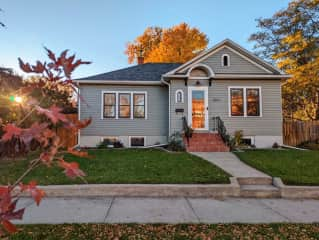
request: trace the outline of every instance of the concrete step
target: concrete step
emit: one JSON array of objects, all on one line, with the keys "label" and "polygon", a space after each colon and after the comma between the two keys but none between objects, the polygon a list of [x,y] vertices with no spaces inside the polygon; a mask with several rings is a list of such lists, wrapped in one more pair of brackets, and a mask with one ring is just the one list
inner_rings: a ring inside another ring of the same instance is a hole
[{"label": "concrete step", "polygon": [[271,177],[238,177],[237,179],[239,184],[242,185],[272,185],[273,181]]},{"label": "concrete step", "polygon": [[241,185],[240,188],[240,195],[241,197],[252,198],[279,198],[280,196],[280,192],[278,188],[274,186],[270,185]]}]

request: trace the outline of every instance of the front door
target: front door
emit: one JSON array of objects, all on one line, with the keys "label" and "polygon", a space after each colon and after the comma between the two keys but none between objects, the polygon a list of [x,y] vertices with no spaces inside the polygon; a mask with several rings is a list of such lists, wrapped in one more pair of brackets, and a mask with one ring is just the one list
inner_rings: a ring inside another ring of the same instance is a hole
[{"label": "front door", "polygon": [[206,87],[190,87],[189,90],[189,103],[188,101],[189,107],[189,115],[188,120],[193,129],[198,130],[208,130],[208,88]]}]

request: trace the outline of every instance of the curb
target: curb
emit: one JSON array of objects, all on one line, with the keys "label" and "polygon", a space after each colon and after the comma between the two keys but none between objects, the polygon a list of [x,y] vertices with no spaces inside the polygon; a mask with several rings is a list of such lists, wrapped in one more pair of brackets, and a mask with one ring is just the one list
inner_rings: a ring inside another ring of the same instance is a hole
[{"label": "curb", "polygon": [[[47,197],[195,197],[219,198],[232,197],[246,197],[241,195],[241,188],[237,178],[233,177],[230,177],[230,184],[98,184],[64,185],[39,186],[39,188],[45,191]],[[279,197],[287,199],[319,199],[319,186],[290,186],[286,185],[282,182],[281,178],[275,177],[272,182],[273,186],[277,187],[280,193]],[[263,198],[262,195],[257,195],[253,198]],[[29,196],[26,192],[23,196]]]},{"label": "curb", "polygon": [[236,178],[230,177],[230,184],[105,184],[73,185],[61,185],[39,186],[39,188],[45,191],[47,197],[98,197],[106,196],[129,197],[236,197],[240,196],[240,188]]},{"label": "curb", "polygon": [[278,188],[279,188],[280,192],[282,198],[297,199],[319,199],[319,186],[295,186],[285,185],[279,177],[274,177],[273,180],[273,185]]}]

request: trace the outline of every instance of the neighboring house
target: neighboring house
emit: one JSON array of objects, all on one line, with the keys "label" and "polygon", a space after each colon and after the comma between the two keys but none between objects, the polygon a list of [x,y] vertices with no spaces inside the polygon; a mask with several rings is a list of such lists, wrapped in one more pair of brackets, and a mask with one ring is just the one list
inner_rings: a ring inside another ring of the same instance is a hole
[{"label": "neighboring house", "polygon": [[[224,123],[229,134],[233,135],[235,131],[242,130],[246,141],[259,147],[271,147],[275,141],[282,145],[282,120],[281,87],[282,80],[289,77],[278,69],[254,55],[230,40],[227,39],[183,64],[169,63],[148,63],[84,78],[77,80],[82,98],[79,105],[79,118],[84,119],[92,116],[92,124],[79,132],[79,144],[83,146],[94,147],[105,138],[121,140],[127,146],[152,145],[162,143],[167,143],[169,137],[173,132],[183,132],[183,119],[184,115],[198,136],[193,139],[209,140],[209,134],[213,135],[216,128],[216,116],[220,117]],[[203,148],[199,147],[191,150],[204,151],[219,151],[213,148]]]}]

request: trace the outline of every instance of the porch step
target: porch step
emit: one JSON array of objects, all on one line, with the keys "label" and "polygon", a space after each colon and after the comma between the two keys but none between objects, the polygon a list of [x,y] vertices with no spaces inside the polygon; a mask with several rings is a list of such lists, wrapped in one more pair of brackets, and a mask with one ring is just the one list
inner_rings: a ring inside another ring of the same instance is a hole
[{"label": "porch step", "polygon": [[229,147],[225,145],[225,144],[219,134],[215,133],[201,133],[195,132],[197,133],[193,133],[192,137],[191,137],[188,142],[187,140],[184,136],[184,141],[186,148],[187,151],[192,152],[227,152],[229,151]]},{"label": "porch step", "polygon": [[254,198],[279,198],[280,196],[280,192],[278,188],[272,185],[241,185],[240,188],[240,195],[241,197]]}]

